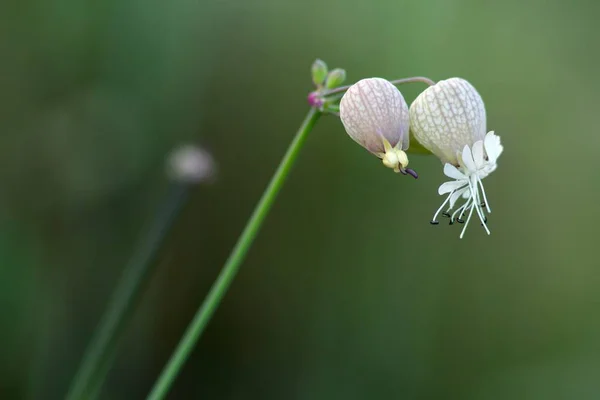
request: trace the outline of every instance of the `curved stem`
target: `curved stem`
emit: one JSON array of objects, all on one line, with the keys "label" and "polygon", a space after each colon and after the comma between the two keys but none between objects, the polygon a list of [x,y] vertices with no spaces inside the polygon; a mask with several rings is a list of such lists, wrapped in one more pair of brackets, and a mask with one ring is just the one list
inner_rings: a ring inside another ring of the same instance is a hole
[{"label": "curved stem", "polygon": [[92,399],[96,397],[101,387],[115,353],[115,349],[122,332],[149,275],[153,269],[158,252],[168,232],[186,199],[189,191],[189,183],[173,183],[161,210],[157,215],[148,233],[139,244],[133,257],[125,269],[106,310],[86,350],[82,361],[72,382],[66,400]]},{"label": "curved stem", "polygon": [[321,114],[318,110],[312,108],[307,115],[279,165],[268,186],[264,192],[248,222],[214,284],[186,330],[177,347],[155,383],[147,399],[152,400],[158,400],[164,398],[195,345],[227,291],[235,276],[262,224],[277,196],[309,133],[312,129]]},{"label": "curved stem", "polygon": [[426,77],[409,77],[411,78],[406,78],[395,80],[390,81],[391,83],[395,85],[399,85],[407,83],[418,83],[416,82],[424,83],[430,86],[435,86],[436,82]]},{"label": "curved stem", "polygon": [[[435,85],[434,81],[428,78],[424,77],[409,77],[411,78],[406,78],[395,80],[389,81],[395,85],[399,85],[409,83],[414,83],[418,82],[425,83],[431,86]],[[323,97],[328,96],[333,94],[345,92],[351,85],[347,85],[349,86],[344,86],[333,89],[326,91],[321,94]]]}]

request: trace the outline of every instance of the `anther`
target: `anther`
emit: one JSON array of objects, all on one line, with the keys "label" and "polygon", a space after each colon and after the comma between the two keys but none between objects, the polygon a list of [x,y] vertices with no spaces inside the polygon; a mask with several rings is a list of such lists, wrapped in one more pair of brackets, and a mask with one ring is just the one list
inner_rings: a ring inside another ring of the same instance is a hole
[{"label": "anther", "polygon": [[450,218],[451,215],[447,212],[442,212],[442,216],[449,218]]},{"label": "anther", "polygon": [[456,222],[457,221],[459,223],[463,224],[465,221],[460,218],[457,218]]},{"label": "anther", "polygon": [[484,202],[483,202],[479,205],[483,208],[487,207],[486,206],[486,203]]},{"label": "anther", "polygon": [[418,179],[418,175],[413,169],[407,168],[405,169],[406,173],[407,173],[413,177],[413,178]]},{"label": "anther", "polygon": [[431,222],[430,220],[430,224],[433,225],[438,225],[439,223],[439,221],[432,220]]}]

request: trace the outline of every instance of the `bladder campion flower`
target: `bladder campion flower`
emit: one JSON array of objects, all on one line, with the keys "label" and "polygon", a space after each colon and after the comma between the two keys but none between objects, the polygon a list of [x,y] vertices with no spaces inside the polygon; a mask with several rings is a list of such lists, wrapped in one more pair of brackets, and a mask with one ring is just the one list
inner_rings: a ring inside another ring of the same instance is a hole
[{"label": "bladder campion flower", "polygon": [[407,173],[416,178],[417,174],[413,170],[406,168],[408,164],[408,159],[405,151],[409,145],[409,112],[408,107],[400,91],[390,82],[381,78],[367,78],[356,83],[347,90],[340,102],[340,117],[347,133],[352,139],[373,154],[380,158],[385,166],[406,175]]},{"label": "bladder campion flower", "polygon": [[[486,134],[486,114],[484,104],[480,96],[473,86],[462,78],[452,78],[440,82],[428,88],[417,97],[410,107],[410,124],[412,133],[417,140],[440,159],[444,165],[444,174],[454,180],[442,184],[437,190],[440,195],[449,194],[434,216],[431,224],[438,224],[437,217],[447,203],[449,208],[442,214],[450,218],[450,225],[456,221],[465,225],[459,237],[462,238],[474,211],[477,213],[486,232],[490,234],[487,224],[486,211],[491,212],[486,196],[482,180],[495,170],[497,166],[496,162],[503,150],[499,137],[493,131]],[[451,214],[450,213],[457,201],[461,197],[466,201]],[[465,222],[462,218],[469,213]]]}]

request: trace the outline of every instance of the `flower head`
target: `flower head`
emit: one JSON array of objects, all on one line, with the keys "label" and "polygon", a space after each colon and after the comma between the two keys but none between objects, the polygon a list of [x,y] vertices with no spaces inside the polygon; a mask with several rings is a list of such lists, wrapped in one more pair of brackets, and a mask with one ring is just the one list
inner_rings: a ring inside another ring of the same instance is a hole
[{"label": "flower head", "polygon": [[[491,212],[486,196],[482,180],[497,168],[497,160],[503,150],[499,137],[492,132],[486,133],[486,116],[484,104],[480,96],[470,83],[460,78],[453,78],[440,82],[421,93],[410,107],[410,121],[412,134],[422,145],[438,157],[444,164],[444,174],[454,180],[442,184],[438,190],[439,195],[449,194],[433,217],[432,224],[438,224],[437,216],[448,203],[448,209],[442,214],[450,218],[450,224],[457,222],[465,224],[460,236],[462,238],[474,211],[477,213],[485,230],[489,234],[486,214]],[[459,198],[464,199],[464,203],[450,214]],[[467,214],[466,222],[463,218]]]},{"label": "flower head", "polygon": [[340,117],[347,133],[352,139],[373,154],[382,159],[383,164],[397,172],[408,173],[415,177],[417,173],[405,167],[409,164],[405,151],[409,145],[409,116],[408,107],[400,91],[390,82],[381,78],[368,78],[359,81],[348,89],[342,98],[340,104]]}]

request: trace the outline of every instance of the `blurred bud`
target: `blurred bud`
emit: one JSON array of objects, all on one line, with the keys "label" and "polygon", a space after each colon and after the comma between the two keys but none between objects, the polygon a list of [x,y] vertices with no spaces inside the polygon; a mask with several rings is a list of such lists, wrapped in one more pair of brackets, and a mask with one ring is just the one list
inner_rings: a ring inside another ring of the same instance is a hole
[{"label": "blurred bud", "polygon": [[476,89],[466,80],[459,78],[452,78],[441,81],[422,92],[410,106],[410,119],[411,131],[414,136],[424,147],[432,152],[444,163],[459,165],[458,154],[462,152],[465,145],[471,147],[475,142],[483,140],[486,134],[486,113],[483,101]]},{"label": "blurred bud", "polygon": [[332,89],[342,85],[346,78],[346,73],[345,69],[337,68],[333,70],[327,75],[326,83],[325,81],[325,87],[328,89]]},{"label": "blurred bud", "polygon": [[171,178],[178,181],[186,183],[197,183],[209,180],[214,176],[215,170],[214,158],[206,151],[196,146],[190,145],[185,145],[171,152],[168,161],[168,172]]},{"label": "blurred bud", "polygon": [[[384,165],[398,172],[406,173],[405,167],[409,164],[405,151],[409,144],[409,114],[407,105],[400,91],[387,80],[380,78],[368,78],[360,81],[350,87],[343,96],[340,103],[340,118],[349,136],[364,148],[382,159]],[[410,170],[411,175],[415,176]]]},{"label": "blurred bud", "polygon": [[311,71],[313,83],[317,86],[321,86],[324,83],[328,73],[328,68],[325,62],[317,58],[312,65]]},{"label": "blurred bud", "polygon": [[324,101],[322,97],[320,96],[319,92],[315,91],[316,92],[312,92],[308,95],[307,100],[310,106],[319,109],[324,105]]}]

